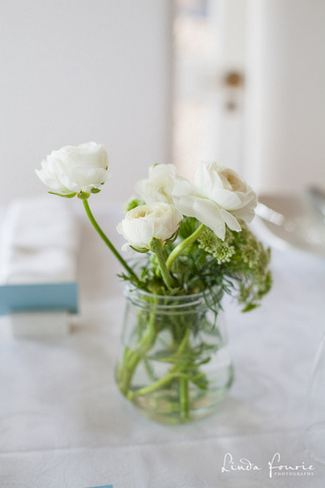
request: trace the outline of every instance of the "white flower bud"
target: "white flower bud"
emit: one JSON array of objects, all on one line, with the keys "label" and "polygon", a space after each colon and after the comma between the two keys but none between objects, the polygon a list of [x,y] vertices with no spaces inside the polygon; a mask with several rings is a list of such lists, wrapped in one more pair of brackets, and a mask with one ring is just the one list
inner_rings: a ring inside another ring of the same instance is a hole
[{"label": "white flower bud", "polygon": [[162,202],[156,202],[151,204],[139,206],[129,211],[123,220],[117,225],[117,231],[129,242],[123,246],[121,250],[127,250],[129,246],[137,250],[145,250],[150,248],[150,243],[154,237],[164,242],[170,239],[178,230],[179,223],[182,219],[181,213],[172,205]]},{"label": "white flower bud", "polygon": [[43,183],[49,187],[53,192],[63,196],[73,196],[76,194],[83,195],[87,198],[91,193],[95,193],[100,190],[102,186],[107,180],[109,176],[108,169],[108,157],[104,146],[93,142],[89,142],[78,146],[66,146],[56,151],[54,151],[41,162],[42,170],[36,170],[37,175]]}]

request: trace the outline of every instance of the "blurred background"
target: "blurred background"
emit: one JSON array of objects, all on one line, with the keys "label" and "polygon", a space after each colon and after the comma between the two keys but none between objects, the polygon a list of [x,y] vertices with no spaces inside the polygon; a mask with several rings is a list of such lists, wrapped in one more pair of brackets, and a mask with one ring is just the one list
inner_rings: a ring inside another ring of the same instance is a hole
[{"label": "blurred background", "polygon": [[260,193],[300,193],[310,184],[325,185],[325,1],[321,0],[139,0],[132,2],[105,0],[0,0],[1,73],[0,80],[0,147],[1,181],[0,204],[4,205],[13,199],[44,193],[44,188],[34,172],[46,155],[64,145],[76,145],[92,140],[105,145],[110,157],[111,181],[98,197],[102,201],[125,201],[132,193],[135,180],[146,176],[148,167],[155,163],[175,163],[184,176],[191,176],[200,160],[217,160],[239,172]]}]

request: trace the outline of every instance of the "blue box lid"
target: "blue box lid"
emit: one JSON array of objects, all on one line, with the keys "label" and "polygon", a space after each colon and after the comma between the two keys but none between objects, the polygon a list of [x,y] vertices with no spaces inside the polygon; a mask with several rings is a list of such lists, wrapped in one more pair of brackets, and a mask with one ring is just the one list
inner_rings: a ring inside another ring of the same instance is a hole
[{"label": "blue box lid", "polygon": [[21,312],[43,310],[65,310],[71,313],[78,313],[78,286],[77,282],[63,282],[61,283],[27,284],[10,284],[0,286],[0,315],[6,315],[12,312]]}]

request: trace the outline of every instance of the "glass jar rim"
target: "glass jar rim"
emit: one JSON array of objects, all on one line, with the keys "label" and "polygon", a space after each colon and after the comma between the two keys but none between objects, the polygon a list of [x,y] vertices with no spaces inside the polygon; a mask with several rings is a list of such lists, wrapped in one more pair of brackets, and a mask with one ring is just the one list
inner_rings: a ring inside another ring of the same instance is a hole
[{"label": "glass jar rim", "polygon": [[[197,293],[185,295],[167,295],[155,294],[127,284],[125,287],[124,295],[133,303],[145,307],[158,307],[161,309],[170,309],[172,306],[178,309],[183,308],[194,307],[200,305],[207,305],[208,298],[211,296],[211,289],[201,291]],[[140,296],[145,297],[154,297],[158,302],[154,303],[141,300]],[[217,291],[221,292],[220,299],[213,304],[220,306],[220,301],[223,295],[221,287],[217,287]]]}]

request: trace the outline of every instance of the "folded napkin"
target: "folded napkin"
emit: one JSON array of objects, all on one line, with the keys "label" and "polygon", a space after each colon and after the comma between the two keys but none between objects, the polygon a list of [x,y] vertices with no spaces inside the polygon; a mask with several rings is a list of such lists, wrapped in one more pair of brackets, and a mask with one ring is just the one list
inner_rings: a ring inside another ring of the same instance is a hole
[{"label": "folded napkin", "polygon": [[1,228],[0,251],[0,284],[41,283],[72,281],[76,279],[76,256],[78,248],[78,230],[76,220],[71,211],[71,206],[65,200],[55,197],[51,198],[47,196],[14,201],[10,204],[5,214]]},{"label": "folded napkin", "polygon": [[66,335],[69,330],[70,315],[69,310],[77,308],[77,297],[76,268],[78,245],[79,238],[77,222],[72,212],[71,203],[57,197],[51,198],[47,196],[14,201],[7,207],[0,229],[0,312],[10,314],[12,332],[17,337],[50,337]]}]

